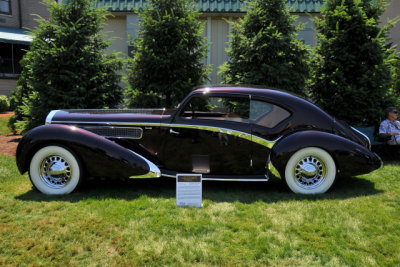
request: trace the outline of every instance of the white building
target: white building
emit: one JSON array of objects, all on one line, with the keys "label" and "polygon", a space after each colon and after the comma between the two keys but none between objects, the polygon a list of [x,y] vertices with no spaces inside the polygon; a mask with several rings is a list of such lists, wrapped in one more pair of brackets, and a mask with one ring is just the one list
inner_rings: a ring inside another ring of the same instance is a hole
[{"label": "white building", "polygon": [[[47,8],[42,4],[42,0],[0,0],[0,94],[9,95],[10,91],[16,89],[16,82],[19,76],[21,69],[18,62],[22,58],[25,49],[28,49],[31,38],[26,32],[25,28],[34,28],[37,24],[32,14],[38,14],[47,19],[49,15]],[[230,25],[227,21],[235,20],[244,16],[245,11],[243,0],[193,0],[201,14],[201,18],[205,23],[204,35],[210,44],[208,55],[205,63],[212,66],[212,71],[210,75],[211,83],[220,83],[221,79],[217,74],[219,68],[227,59],[226,53],[227,43],[229,39]],[[139,24],[139,17],[136,11],[147,4],[147,0],[94,0],[96,7],[105,7],[114,15],[109,17],[104,29],[108,37],[115,38],[108,50],[122,52],[126,57],[130,52],[129,35],[136,37]],[[304,28],[299,32],[298,37],[310,46],[315,46],[317,41],[313,18],[320,15],[320,9],[324,4],[324,0],[285,0],[287,8],[294,14],[298,16],[298,22],[304,23]],[[381,18],[382,25],[386,22],[387,18],[394,18],[400,15],[400,0],[389,0],[390,4]],[[400,22],[392,29],[390,37],[392,42],[397,45],[400,52]],[[54,0],[60,2],[66,0]]]},{"label": "white building", "polygon": [[[211,83],[215,84],[221,82],[221,78],[217,74],[219,68],[227,59],[226,53],[227,43],[229,39],[230,25],[227,21],[231,21],[244,16],[245,11],[243,0],[195,0],[196,6],[201,13],[200,19],[205,22],[205,28],[203,33],[210,45],[207,59],[205,63],[212,66],[212,72],[210,76]],[[144,0],[96,0],[96,7],[105,7],[111,12],[113,16],[109,18],[104,30],[109,37],[116,38],[108,49],[121,52],[126,55],[130,53],[129,39],[129,35],[135,37],[140,23],[138,14],[134,10],[138,10],[148,3]],[[298,21],[304,24],[305,27],[299,32],[298,38],[302,39],[307,45],[314,46],[316,43],[316,36],[314,28],[313,17],[319,15],[320,8],[323,4],[324,0],[287,0],[286,3],[288,9],[293,13],[298,16]]]},{"label": "white building", "polygon": [[32,14],[37,14],[44,18],[49,18],[49,13],[46,6],[41,3],[41,0],[0,0],[0,95],[5,95],[9,96],[10,91],[16,89],[16,83],[21,71],[21,67],[19,63],[25,53],[25,50],[29,49],[29,45],[32,39],[32,37],[27,34],[26,28],[34,28],[38,24]]}]

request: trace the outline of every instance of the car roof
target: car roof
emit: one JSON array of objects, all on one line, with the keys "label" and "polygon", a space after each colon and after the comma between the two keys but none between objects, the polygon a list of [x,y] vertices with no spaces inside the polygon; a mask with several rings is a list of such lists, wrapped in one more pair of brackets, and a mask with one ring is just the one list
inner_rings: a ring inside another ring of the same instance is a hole
[{"label": "car roof", "polygon": [[254,96],[267,97],[274,99],[278,99],[282,100],[282,98],[289,99],[293,101],[299,101],[303,102],[304,101],[309,102],[302,98],[292,93],[289,93],[282,90],[276,89],[270,88],[272,89],[254,87],[252,86],[236,86],[223,85],[219,86],[206,86],[193,90],[191,94],[202,93],[204,94],[209,93],[220,93],[227,94],[231,93],[236,94],[249,94]]},{"label": "car roof", "polygon": [[248,94],[253,96],[257,96],[274,102],[280,105],[293,111],[307,110],[310,112],[315,112],[322,113],[331,118],[327,113],[309,101],[300,96],[278,89],[272,89],[260,88],[256,86],[240,85],[235,86],[225,85],[210,85],[209,87],[205,86],[194,90],[190,93],[188,97],[194,94],[207,94],[211,93],[222,94]]}]

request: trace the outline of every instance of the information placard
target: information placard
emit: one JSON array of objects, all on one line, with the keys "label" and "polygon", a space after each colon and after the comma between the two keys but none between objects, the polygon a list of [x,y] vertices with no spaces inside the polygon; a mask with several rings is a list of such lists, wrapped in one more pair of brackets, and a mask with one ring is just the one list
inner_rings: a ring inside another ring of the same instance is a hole
[{"label": "information placard", "polygon": [[176,202],[177,206],[183,206],[202,207],[202,174],[176,174]]}]

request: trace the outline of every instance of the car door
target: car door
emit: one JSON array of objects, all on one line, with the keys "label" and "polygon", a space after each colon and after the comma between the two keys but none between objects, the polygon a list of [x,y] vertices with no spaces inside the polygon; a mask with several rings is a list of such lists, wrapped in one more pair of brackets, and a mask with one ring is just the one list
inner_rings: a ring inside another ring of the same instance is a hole
[{"label": "car door", "polygon": [[290,120],[291,114],[287,109],[272,102],[261,98],[251,97],[250,106],[250,112],[249,116],[251,125],[252,141],[252,164],[254,172],[258,172],[265,171],[270,152],[273,146],[281,136],[284,131],[290,127]]},{"label": "car door", "polygon": [[162,160],[167,170],[179,172],[193,172],[221,176],[244,175],[253,174],[253,170],[251,164],[251,155],[252,151],[251,138],[251,129],[249,117],[249,108],[250,100],[248,95],[195,94],[189,99],[175,116],[169,125],[165,125],[163,128]]}]

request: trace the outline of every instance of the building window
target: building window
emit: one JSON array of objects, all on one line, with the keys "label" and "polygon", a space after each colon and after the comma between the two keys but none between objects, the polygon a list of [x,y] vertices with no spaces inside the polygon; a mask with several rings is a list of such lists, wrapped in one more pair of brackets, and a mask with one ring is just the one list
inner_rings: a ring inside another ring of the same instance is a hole
[{"label": "building window", "polygon": [[7,43],[0,42],[0,77],[14,77],[18,76],[21,72],[21,67],[20,63],[19,63],[23,56],[26,52],[25,51],[29,49],[28,45],[17,44]]},{"label": "building window", "polygon": [[11,14],[11,0],[0,0],[0,14]]}]

